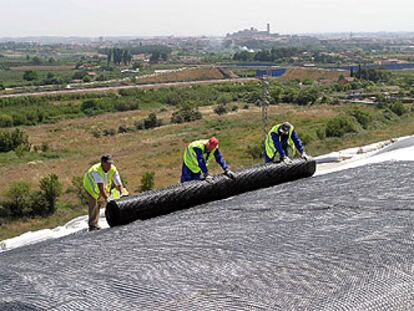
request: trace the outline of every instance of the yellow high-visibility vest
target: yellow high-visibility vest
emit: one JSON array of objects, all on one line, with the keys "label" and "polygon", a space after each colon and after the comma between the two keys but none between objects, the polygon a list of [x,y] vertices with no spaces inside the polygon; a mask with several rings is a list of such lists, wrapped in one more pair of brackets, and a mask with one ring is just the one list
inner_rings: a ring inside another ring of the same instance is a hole
[{"label": "yellow high-visibility vest", "polygon": [[[269,159],[273,159],[276,153],[278,152],[274,144],[272,137],[272,133],[276,133],[279,137],[279,141],[281,141],[281,137],[279,134],[279,128],[283,125],[281,124],[276,124],[268,133],[265,143],[265,150],[266,154]],[[292,156],[294,156],[296,152],[295,144],[294,143],[292,139],[292,135],[294,128],[293,126],[290,126],[287,143],[290,148],[291,148],[292,152]]]},{"label": "yellow high-visibility vest", "polygon": [[207,154],[206,149],[206,147],[208,140],[200,140],[190,143],[184,152],[183,159],[183,160],[185,164],[193,173],[197,173],[201,172],[201,169],[198,164],[196,151],[195,153],[194,148],[198,148],[202,150],[203,157],[207,167],[209,162],[214,155],[214,153],[217,148],[217,147],[213,149],[210,153]]},{"label": "yellow high-visibility vest", "polygon": [[[105,179],[105,173],[101,165],[101,163],[98,163],[94,165],[84,174],[83,181],[83,186],[84,188],[93,198],[98,199],[100,195],[100,193],[99,188],[92,175],[92,173],[97,173],[101,176],[104,181]],[[112,180],[117,170],[115,166],[111,164],[111,167],[107,174],[108,174],[108,178],[107,183],[105,186],[105,190],[109,195],[111,188],[112,184]]]}]

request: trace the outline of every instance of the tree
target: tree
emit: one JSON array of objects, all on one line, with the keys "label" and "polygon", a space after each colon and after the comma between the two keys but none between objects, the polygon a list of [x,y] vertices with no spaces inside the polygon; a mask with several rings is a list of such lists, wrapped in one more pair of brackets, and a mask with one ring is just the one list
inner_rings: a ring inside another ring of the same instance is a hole
[{"label": "tree", "polygon": [[54,174],[51,174],[46,177],[42,178],[40,181],[40,188],[42,196],[44,197],[48,204],[48,212],[49,214],[53,214],[55,212],[56,208],[56,204],[57,198],[61,195],[63,187],[59,180],[58,176]]},{"label": "tree", "polygon": [[32,62],[33,64],[38,65],[42,64],[42,60],[37,56],[35,56],[34,58],[33,56]]},{"label": "tree", "polygon": [[150,62],[153,63],[158,63],[160,59],[161,55],[159,51],[155,51],[151,54],[150,58]]},{"label": "tree", "polygon": [[132,60],[132,56],[129,52],[128,50],[123,50],[122,57],[122,61],[124,65],[128,65],[131,61]]},{"label": "tree", "polygon": [[381,68],[366,68],[364,69],[360,69],[355,73],[355,77],[358,77],[356,78],[375,82],[387,82],[391,77],[391,73]]},{"label": "tree", "polygon": [[38,75],[36,71],[30,70],[28,70],[24,72],[23,77],[24,80],[29,81],[37,80],[38,79]]}]

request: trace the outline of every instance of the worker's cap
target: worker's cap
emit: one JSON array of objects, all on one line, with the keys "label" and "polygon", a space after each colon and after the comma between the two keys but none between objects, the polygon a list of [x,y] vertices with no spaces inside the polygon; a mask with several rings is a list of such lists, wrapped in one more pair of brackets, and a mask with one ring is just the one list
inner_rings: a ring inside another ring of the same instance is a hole
[{"label": "worker's cap", "polygon": [[214,137],[212,137],[208,140],[207,145],[207,146],[209,149],[213,149],[217,147],[219,143],[218,139]]},{"label": "worker's cap", "polygon": [[101,156],[101,162],[111,163],[112,165],[113,161],[112,156],[111,154],[105,154]]},{"label": "worker's cap", "polygon": [[291,124],[287,122],[285,122],[280,126],[279,131],[281,134],[285,134],[289,133],[290,127],[291,129]]}]

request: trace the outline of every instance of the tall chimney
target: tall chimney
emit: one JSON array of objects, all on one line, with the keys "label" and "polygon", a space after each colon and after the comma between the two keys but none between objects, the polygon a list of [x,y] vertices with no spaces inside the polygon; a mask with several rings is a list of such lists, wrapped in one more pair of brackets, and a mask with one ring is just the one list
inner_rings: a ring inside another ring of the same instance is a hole
[{"label": "tall chimney", "polygon": [[267,23],[267,33],[270,34],[270,23]]}]

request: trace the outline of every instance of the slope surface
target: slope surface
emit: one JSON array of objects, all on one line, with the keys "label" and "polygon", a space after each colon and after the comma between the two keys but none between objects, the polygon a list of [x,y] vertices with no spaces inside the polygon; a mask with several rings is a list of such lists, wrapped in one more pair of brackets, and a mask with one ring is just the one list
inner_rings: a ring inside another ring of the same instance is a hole
[{"label": "slope surface", "polygon": [[414,229],[414,162],[385,162],[301,180],[253,192],[160,217],[90,234],[82,232],[63,238],[17,249],[0,254],[0,310],[277,310],[414,310],[414,241],[413,237]]}]

